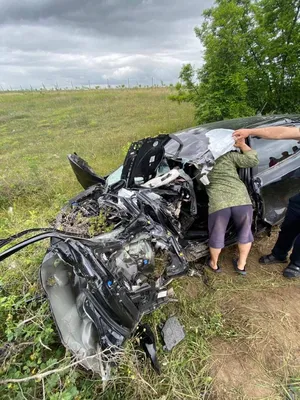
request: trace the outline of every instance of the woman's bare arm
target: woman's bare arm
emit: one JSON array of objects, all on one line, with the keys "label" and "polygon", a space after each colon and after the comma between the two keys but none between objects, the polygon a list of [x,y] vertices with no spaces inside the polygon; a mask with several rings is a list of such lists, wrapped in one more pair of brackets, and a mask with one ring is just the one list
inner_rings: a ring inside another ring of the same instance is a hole
[{"label": "woman's bare arm", "polygon": [[245,139],[237,139],[235,143],[235,147],[238,148],[244,153],[252,150],[251,147],[246,144]]}]

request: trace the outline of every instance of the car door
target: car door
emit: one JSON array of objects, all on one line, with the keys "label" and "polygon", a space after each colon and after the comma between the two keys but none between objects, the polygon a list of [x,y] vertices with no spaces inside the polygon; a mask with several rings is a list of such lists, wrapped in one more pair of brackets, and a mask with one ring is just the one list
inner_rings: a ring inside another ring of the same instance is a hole
[{"label": "car door", "polygon": [[260,204],[260,217],[266,222],[271,225],[277,225],[283,221],[288,203],[288,199],[300,191],[300,141],[292,140],[266,140],[256,137],[250,137],[250,146],[258,152],[259,165],[252,169],[252,180],[254,189],[258,196],[258,200]]}]

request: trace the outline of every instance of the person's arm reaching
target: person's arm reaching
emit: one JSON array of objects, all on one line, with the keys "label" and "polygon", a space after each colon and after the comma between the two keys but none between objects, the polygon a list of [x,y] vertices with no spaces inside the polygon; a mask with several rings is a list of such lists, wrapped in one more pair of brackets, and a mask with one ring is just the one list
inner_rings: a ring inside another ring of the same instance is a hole
[{"label": "person's arm reaching", "polygon": [[300,140],[300,130],[298,127],[286,126],[271,126],[269,127],[249,129],[242,129],[236,130],[233,134],[234,139],[236,140],[240,139],[244,139],[251,135],[251,136],[255,136],[260,137],[264,139],[291,139]]},{"label": "person's arm reaching", "polygon": [[235,147],[240,149],[243,152],[241,153],[245,153],[251,151],[253,151],[254,152],[251,147],[246,144],[245,139],[241,138],[241,139],[236,140],[235,145]]},{"label": "person's arm reaching", "polygon": [[235,147],[239,148],[242,152],[242,154],[240,153],[234,152],[228,153],[232,160],[238,168],[248,168],[257,166],[259,162],[257,154],[257,152],[250,147],[245,143],[245,139],[236,140]]}]

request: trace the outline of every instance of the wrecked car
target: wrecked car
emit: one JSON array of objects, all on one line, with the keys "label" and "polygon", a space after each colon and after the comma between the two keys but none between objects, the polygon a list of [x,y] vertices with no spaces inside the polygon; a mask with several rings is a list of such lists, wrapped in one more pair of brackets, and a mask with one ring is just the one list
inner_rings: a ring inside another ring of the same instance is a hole
[{"label": "wrecked car", "polygon": [[[76,153],[68,156],[73,170],[79,182],[85,190],[69,201],[58,216],[54,227],[28,230],[2,240],[0,246],[5,246],[26,234],[32,236],[8,248],[0,254],[0,262],[28,245],[41,240],[50,239],[50,245],[40,268],[40,280],[49,301],[54,319],[63,344],[81,361],[83,366],[99,373],[104,377],[116,351],[135,333],[143,316],[172,300],[172,292],[168,286],[174,278],[188,273],[192,262],[208,255],[208,199],[205,186],[209,184],[209,174],[217,158],[229,151],[235,151],[232,134],[235,129],[277,125],[300,125],[300,115],[266,117],[260,116],[216,122],[181,131],[177,133],[142,139],[131,144],[122,166],[106,177],[99,176]],[[241,169],[240,176],[247,186],[254,208],[253,232],[257,233],[270,228],[283,220],[289,197],[300,189],[300,144],[292,140],[271,141],[250,136],[249,145],[258,152],[260,163],[256,168]],[[226,246],[236,242],[235,227],[230,222],[226,234]]]}]

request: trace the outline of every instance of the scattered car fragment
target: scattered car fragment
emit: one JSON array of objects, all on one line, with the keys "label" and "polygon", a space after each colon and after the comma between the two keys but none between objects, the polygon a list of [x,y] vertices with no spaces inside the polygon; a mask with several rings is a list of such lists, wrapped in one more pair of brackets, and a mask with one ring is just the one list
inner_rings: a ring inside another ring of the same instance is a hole
[{"label": "scattered car fragment", "polygon": [[179,343],[184,339],[185,335],[183,328],[179,321],[177,317],[173,316],[172,316],[165,322],[161,329],[161,334],[163,338],[164,344],[164,349],[170,351]]},{"label": "scattered car fragment", "polygon": [[[40,232],[0,253],[1,261],[34,242],[50,238],[50,244],[40,269],[40,280],[49,301],[54,319],[63,344],[75,354],[85,367],[99,373],[105,378],[110,364],[125,341],[135,333],[142,317],[172,300],[169,284],[174,278],[189,273],[189,263],[206,255],[208,235],[207,228],[208,202],[205,187],[209,182],[208,172],[213,168],[215,159],[234,148],[231,136],[233,130],[243,127],[251,127],[294,124],[300,127],[300,115],[287,116],[257,117],[218,122],[190,129],[171,135],[160,135],[154,138],[146,138],[132,144],[122,166],[107,177],[98,176],[77,154],[69,155],[69,161],[78,180],[85,190],[71,200],[58,216],[54,227],[21,232],[0,242],[0,248],[26,234]],[[300,175],[300,152],[291,151],[295,146],[295,141],[268,141],[250,137],[251,147],[258,151],[260,162],[258,168],[241,170],[241,178],[248,188],[255,211],[253,230],[255,234],[283,220],[288,198],[298,191]],[[234,227],[230,223],[226,235],[226,245],[236,242]],[[269,161],[271,157],[279,160],[269,168]],[[287,150],[289,155],[281,160],[278,156]]]}]

